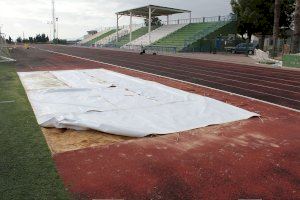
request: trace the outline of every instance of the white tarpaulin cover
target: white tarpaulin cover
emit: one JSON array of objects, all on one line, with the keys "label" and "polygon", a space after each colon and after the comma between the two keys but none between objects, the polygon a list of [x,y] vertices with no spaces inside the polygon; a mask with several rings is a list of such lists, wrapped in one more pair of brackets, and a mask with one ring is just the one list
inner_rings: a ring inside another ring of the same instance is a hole
[{"label": "white tarpaulin cover", "polygon": [[35,72],[20,72],[19,75],[26,90],[39,124],[44,127],[69,128],[78,130],[93,129],[113,134],[137,137],[142,137],[151,134],[165,134],[188,130],[215,124],[220,124],[249,118],[258,115],[253,113],[210,98],[186,92],[157,83],[140,79],[114,72],[102,69],[94,69],[90,70],[43,71]]}]

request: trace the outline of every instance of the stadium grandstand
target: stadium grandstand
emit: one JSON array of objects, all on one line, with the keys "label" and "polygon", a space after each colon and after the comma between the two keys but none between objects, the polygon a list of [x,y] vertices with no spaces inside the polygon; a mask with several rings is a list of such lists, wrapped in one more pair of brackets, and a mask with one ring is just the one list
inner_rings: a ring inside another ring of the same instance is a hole
[{"label": "stadium grandstand", "polygon": [[[142,48],[155,50],[156,51],[166,51],[180,52],[189,51],[192,49],[199,48],[199,44],[203,44],[202,40],[206,40],[212,36],[216,37],[218,33],[222,33],[218,35],[235,34],[236,32],[236,28],[234,28],[236,19],[234,15],[210,17],[192,18],[192,11],[186,10],[152,5],[148,5],[146,6],[127,10],[116,13],[117,18],[116,27],[103,30],[93,34],[88,35],[88,36],[77,44],[84,46],[107,47],[112,47],[116,48],[141,50]],[[147,27],[145,24],[140,25],[132,24],[132,17],[140,17],[140,18],[148,19]],[[130,21],[129,25],[120,27],[119,24],[119,19],[123,16],[130,16]],[[181,14],[184,13],[188,13],[188,19],[169,20],[171,15],[177,14]],[[158,25],[153,25],[150,20],[154,17],[166,17],[167,21],[163,21]]]},{"label": "stadium grandstand", "polygon": [[10,48],[6,42],[5,38],[2,35],[0,31],[0,62],[3,62],[14,61],[14,60],[10,58],[10,54],[9,50]]}]

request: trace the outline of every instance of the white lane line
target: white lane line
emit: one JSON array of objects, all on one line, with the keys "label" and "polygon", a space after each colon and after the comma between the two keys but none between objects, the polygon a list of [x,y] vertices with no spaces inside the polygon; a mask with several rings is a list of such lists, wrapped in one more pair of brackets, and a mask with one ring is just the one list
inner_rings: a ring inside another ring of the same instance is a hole
[{"label": "white lane line", "polygon": [[[237,86],[224,83],[222,83],[211,80],[200,79],[201,80],[203,80],[211,83],[218,84],[225,86],[231,87],[251,92],[258,93],[262,95],[266,95],[274,97],[299,103],[300,101],[300,100],[298,100],[281,96],[264,92],[254,90],[246,88],[239,87]],[[217,76],[204,75],[202,76],[206,76],[214,78],[218,78],[235,82],[243,83],[246,84],[251,85],[268,88],[268,89],[272,89],[277,90],[281,92],[285,91],[290,92],[297,94],[299,94],[299,93],[282,89],[282,90],[275,88],[261,85],[248,83],[247,82],[239,81],[234,80],[221,77]],[[177,74],[170,72],[171,71],[177,71],[167,67],[161,67],[160,65],[160,68],[164,68],[168,70],[167,73],[187,78],[192,78],[198,80],[199,80],[199,78],[197,77],[191,77],[183,75]],[[151,67],[157,67],[156,65],[148,64],[141,62],[141,64],[147,65]],[[198,74],[196,73],[190,72],[182,70],[176,70],[179,71],[180,71],[193,74]],[[140,63],[131,61],[129,61],[137,65]],[[122,59],[118,59],[118,61],[127,61],[123,59]],[[146,68],[151,69],[148,67],[144,66],[144,68]],[[103,63],[108,64],[110,63],[100,62]],[[114,65],[120,67],[122,66]],[[156,70],[159,71],[159,69]]]},{"label": "white lane line", "polygon": [[[258,93],[264,95],[268,95],[274,97],[283,99],[296,102],[300,102],[300,100],[297,100],[289,98],[276,95],[267,93],[254,90],[246,88],[239,87],[234,85],[231,85],[223,83],[216,82],[211,80],[201,79],[197,77],[191,77],[175,73],[174,73],[167,71],[159,70],[155,70],[157,71],[164,72],[170,74],[172,74],[176,76],[180,76],[186,78],[192,78],[196,80],[201,80],[212,83],[235,88],[247,91],[252,92]],[[140,68],[150,69],[150,70],[153,68],[146,67],[144,66]]]},{"label": "white lane line", "polygon": [[[274,87],[267,86],[259,84],[252,83],[246,82],[240,80],[236,80],[228,78],[223,78],[225,77],[214,75],[216,76],[201,73],[197,72],[190,71],[179,69],[169,68],[171,67],[158,66],[161,68],[174,71],[179,71],[192,74],[199,75],[207,77],[223,79],[224,80],[231,81],[235,82],[242,83],[249,85],[257,86],[275,90],[282,92],[282,91],[289,92],[296,94],[300,94],[299,92],[292,91],[290,90],[282,89]],[[153,67],[159,67],[156,65],[150,64],[146,62],[142,62],[128,61],[125,59],[118,59],[118,61],[123,61],[130,62],[134,64],[142,64],[147,65]],[[299,101],[288,98],[282,97],[280,98],[284,98],[288,100],[297,101],[297,102]],[[218,83],[221,84],[230,86],[228,84]],[[264,94],[266,94],[267,93],[261,92],[259,93]],[[281,96],[274,95],[272,96],[279,97]],[[190,68],[186,68],[186,69],[191,70]],[[276,84],[281,84],[276,82],[275,82]],[[197,77],[191,77],[194,78],[199,78]],[[293,87],[295,86],[291,86],[289,87]],[[254,90],[250,90],[248,91],[252,91]],[[244,88],[239,88],[241,89],[243,89]],[[275,83],[274,82],[270,82],[273,83]],[[217,73],[220,74],[222,73]],[[239,76],[234,76],[237,77]],[[212,82],[214,81],[209,81]],[[216,83],[218,82],[213,82]],[[297,87],[296,85],[295,87]],[[240,87],[236,87],[238,88]],[[256,92],[258,92],[257,90]]]},{"label": "white lane line", "polygon": [[[298,84],[300,83],[300,81],[295,81],[278,78],[270,77],[271,76],[255,75],[251,74],[252,77],[243,76],[237,74],[247,75],[249,76],[249,74],[241,72],[230,71],[225,69],[219,69],[213,68],[217,70],[218,71],[209,71],[201,68],[197,68],[197,70],[204,71],[203,75],[202,72],[198,72],[193,70],[194,68],[192,68],[185,64],[181,64],[181,69],[186,69],[191,70],[193,71],[189,71],[189,73],[199,74],[205,76],[218,77],[222,79],[227,80],[238,82],[255,85],[256,86],[264,87],[276,90],[290,92],[297,94],[300,92],[296,92],[291,90],[285,89],[281,89],[274,87],[270,87],[260,84],[250,83],[223,77],[217,76],[213,76],[206,73],[205,72],[211,73],[214,74],[226,74],[227,76],[240,77],[248,79],[257,80],[270,83],[273,84],[282,85],[295,88],[300,88],[300,86],[296,86],[294,85],[276,82],[276,80],[277,80]],[[146,61],[141,62],[139,63],[145,64],[151,66],[155,66]],[[118,61],[126,61],[128,62],[124,56],[125,59],[122,59],[118,58]],[[264,79],[273,79],[272,81],[268,81]],[[171,63],[168,61],[164,61],[164,63]],[[103,57],[109,58],[111,58],[107,56]],[[135,63],[137,63],[133,61],[129,62]],[[183,71],[179,69],[175,69],[181,71]],[[227,66],[223,65],[221,65],[225,67]],[[258,78],[253,78],[253,77],[257,77]],[[173,68],[170,70],[174,70]],[[162,67],[163,69],[163,66],[159,66]],[[156,64],[155,67],[157,67]],[[96,49],[98,48],[93,48]],[[224,73],[221,72],[223,71]],[[300,77],[296,77],[299,78],[300,78]]]},{"label": "white lane line", "polygon": [[[194,62],[190,62],[191,64],[189,65],[181,63],[180,66],[181,69],[196,70],[198,70],[215,74],[225,74],[229,76],[247,78],[247,79],[258,80],[274,84],[283,85],[287,86],[292,87],[300,88],[300,86],[290,85],[292,84],[279,83],[274,80],[278,80],[292,83],[296,83],[296,84],[300,83],[300,80],[295,80],[295,81],[280,78],[276,78],[268,76],[252,74],[242,72],[230,71],[225,69],[219,68],[214,68],[212,69],[216,71],[211,71],[203,69],[203,66],[199,66],[202,68],[194,68],[190,66],[195,64]],[[151,65],[153,65],[147,61],[150,61],[148,60],[144,60],[144,61],[140,63]],[[169,61],[165,60],[164,61],[165,65],[167,63],[174,64]],[[273,81],[263,80],[267,78],[268,79],[273,79]],[[117,59],[120,61],[125,60],[123,59]],[[107,56],[105,56],[103,57],[109,58],[111,58]],[[222,67],[227,67],[224,65],[222,65]],[[248,75],[249,76],[241,76],[242,75]],[[197,73],[197,71],[194,71],[192,72]],[[249,77],[250,74],[253,77]],[[296,78],[300,79],[300,76]],[[135,61],[131,61],[129,62],[133,62]],[[122,58],[126,58],[126,55],[125,57]]]},{"label": "white lane line", "polygon": [[297,112],[300,112],[300,110],[288,107],[273,103],[247,96],[238,94],[233,92],[230,92],[214,88],[207,86],[202,85],[190,82],[177,79],[169,77],[146,72],[139,70],[133,69],[126,67],[121,66],[103,62],[86,58],[72,55],[70,54],[62,53],[50,50],[43,49],[39,48],[36,48],[42,51],[44,51],[61,55],[63,55],[71,57],[88,61],[112,66],[129,70],[147,74],[156,76],[181,82],[201,87],[206,88],[217,91],[226,93],[232,95],[234,95],[245,98],[258,101],[261,102],[271,105],[286,109]]},{"label": "white lane line", "polygon": [[[198,68],[187,67],[190,66],[191,65],[181,64],[181,68],[184,69],[192,70],[194,69],[193,73],[196,73],[201,74],[197,70],[214,74],[228,75],[227,76],[243,78],[250,79],[256,81],[258,80],[263,82],[280,85],[297,88],[300,88],[300,86],[290,85],[292,84],[280,83],[273,81],[264,80],[261,78],[269,78],[271,79],[284,81],[296,83],[300,83],[300,82],[287,80],[285,79],[281,79],[265,76],[257,76],[240,72],[231,71],[224,69],[217,69],[219,71],[216,71],[212,71],[201,68],[196,67]],[[235,74],[249,75],[253,77],[251,77],[237,75]],[[252,78],[254,77],[262,77],[260,78]],[[148,64],[148,62],[141,62],[144,63]],[[216,69],[217,68],[214,68],[214,70]],[[185,65],[186,67],[184,67]],[[225,73],[222,73],[223,72]]]},{"label": "white lane line", "polygon": [[[283,71],[300,72],[300,70],[297,68],[290,68],[286,67],[278,68],[273,68],[269,66],[259,66],[240,63],[235,63],[229,62],[229,64],[233,64],[242,65],[246,66],[243,68],[253,71],[253,70],[256,71],[257,70],[261,72],[264,72],[266,69],[270,71],[271,70],[277,70],[278,74],[274,71],[272,71],[272,74],[275,75],[288,75],[285,73],[280,73]],[[135,53],[131,51],[126,51],[115,49],[102,48],[92,47],[87,47],[71,45],[72,46],[60,45],[55,45],[53,46],[58,46],[72,48],[77,48],[98,50],[120,52]],[[196,59],[197,60],[202,60],[206,61],[217,62],[219,65],[220,63],[222,67],[226,67],[225,63],[221,61],[214,61],[206,59],[200,59],[187,57],[177,56],[179,57],[166,54],[161,54],[161,56],[176,58],[183,58],[187,60],[190,60],[189,63],[194,63]],[[300,78],[300,75],[291,76],[291,74],[289,74],[289,77],[292,78]],[[272,79],[284,80],[289,81],[289,80],[278,78],[274,78]],[[247,76],[247,73],[239,72],[237,73],[246,74]],[[263,77],[269,77],[267,76],[262,76],[258,75],[258,76]],[[257,69],[253,69],[254,66]],[[48,46],[52,46],[54,45],[50,45]],[[238,68],[240,67],[236,67],[234,68]],[[226,69],[221,69],[224,70]]]}]

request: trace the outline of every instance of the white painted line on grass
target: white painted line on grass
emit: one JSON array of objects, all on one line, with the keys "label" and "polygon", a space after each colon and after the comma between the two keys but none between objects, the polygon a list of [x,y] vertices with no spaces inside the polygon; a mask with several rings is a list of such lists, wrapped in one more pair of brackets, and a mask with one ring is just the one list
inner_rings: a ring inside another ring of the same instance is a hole
[{"label": "white painted line on grass", "polygon": [[13,62],[17,60],[13,59],[3,56],[0,56],[0,58],[5,59],[2,61],[0,59],[0,63],[1,62]]},{"label": "white painted line on grass", "polygon": [[13,103],[16,101],[12,100],[10,101],[0,101],[0,104]]}]

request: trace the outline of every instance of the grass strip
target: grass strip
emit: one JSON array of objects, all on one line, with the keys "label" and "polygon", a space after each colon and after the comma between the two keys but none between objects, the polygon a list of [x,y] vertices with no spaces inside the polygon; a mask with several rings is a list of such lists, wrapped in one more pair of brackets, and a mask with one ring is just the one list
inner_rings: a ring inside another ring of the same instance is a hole
[{"label": "grass strip", "polygon": [[13,64],[0,63],[0,102],[2,102],[0,105],[0,199],[23,199],[36,199],[40,200],[45,199],[69,199],[70,197],[58,175],[49,150],[43,135],[35,117],[22,85],[19,79]]}]

